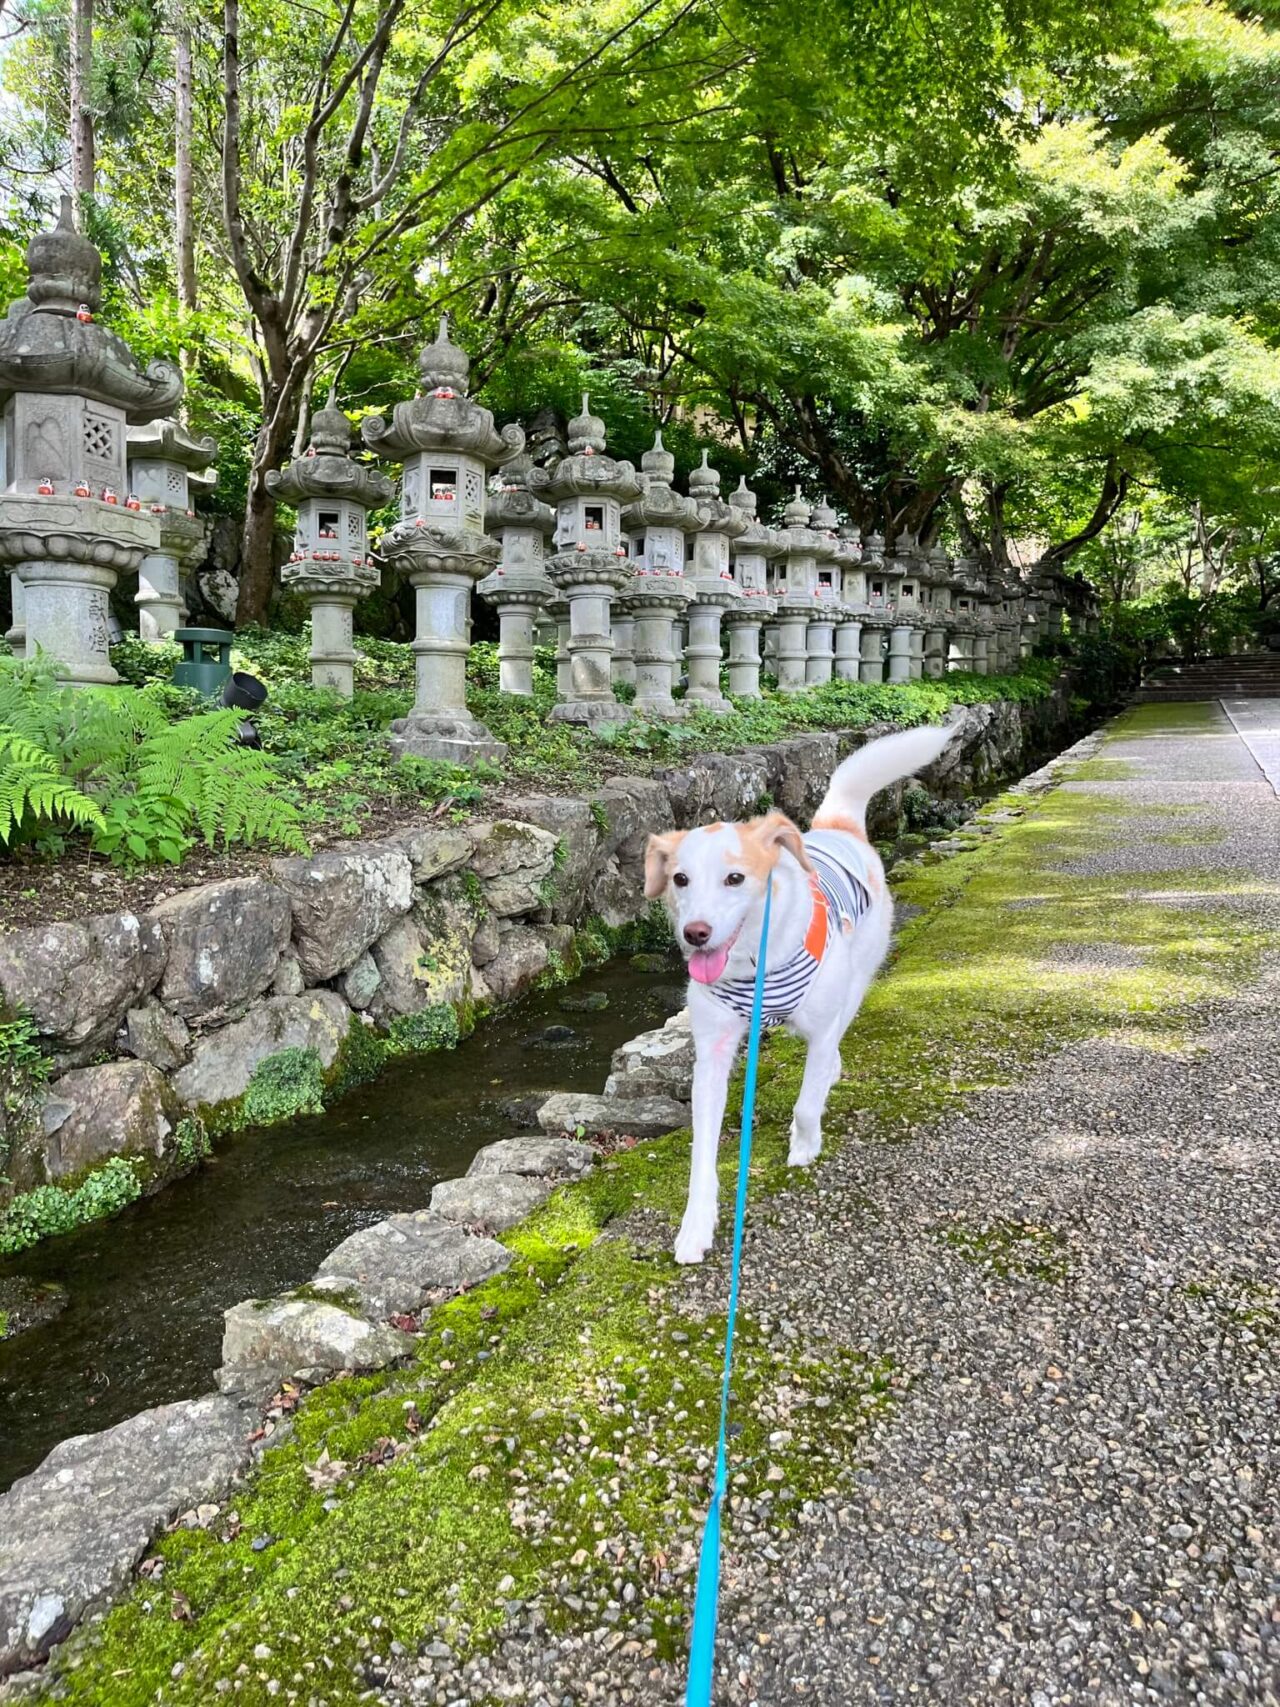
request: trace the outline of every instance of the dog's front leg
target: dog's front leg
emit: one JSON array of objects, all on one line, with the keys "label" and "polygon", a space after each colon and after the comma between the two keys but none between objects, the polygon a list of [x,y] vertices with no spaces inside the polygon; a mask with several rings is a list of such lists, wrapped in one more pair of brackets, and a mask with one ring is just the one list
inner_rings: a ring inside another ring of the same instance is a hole
[{"label": "dog's front leg", "polygon": [[730,1077],[736,1052],[746,1028],[743,1021],[710,998],[690,989],[690,1014],[696,1049],[692,1097],[693,1142],[689,1196],[674,1250],[677,1263],[690,1264],[700,1263],[713,1243],[718,1211],[718,1151]]}]

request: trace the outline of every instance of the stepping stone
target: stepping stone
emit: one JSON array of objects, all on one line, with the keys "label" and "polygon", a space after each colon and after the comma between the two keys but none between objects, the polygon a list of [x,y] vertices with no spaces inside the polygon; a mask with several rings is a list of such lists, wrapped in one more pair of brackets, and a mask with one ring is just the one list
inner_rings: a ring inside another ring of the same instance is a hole
[{"label": "stepping stone", "polygon": [[0,1678],[41,1661],[85,1617],[123,1587],[154,1536],[179,1513],[202,1502],[219,1499],[248,1454],[247,1436],[254,1421],[236,1398],[215,1394],[148,1410],[100,1433],[75,1437],[60,1443],[34,1472],[16,1482],[0,1500]]},{"label": "stepping stone", "polygon": [[335,1302],[290,1293],[266,1300],[248,1299],[232,1307],[224,1314],[223,1365],[217,1376],[223,1391],[270,1392],[284,1378],[305,1371],[312,1382],[341,1369],[378,1369],[413,1350],[413,1338],[388,1326],[370,1322],[360,1312],[356,1287],[349,1279],[343,1287],[333,1287]]},{"label": "stepping stone", "polygon": [[430,1206],[432,1213],[450,1221],[467,1224],[478,1223],[500,1233],[527,1218],[550,1194],[552,1187],[549,1179],[528,1177],[513,1173],[492,1173],[441,1182],[433,1190]]},{"label": "stepping stone", "polygon": [[612,1132],[644,1137],[656,1137],[686,1125],[691,1117],[688,1105],[658,1096],[631,1098],[594,1096],[575,1093],[558,1093],[546,1101],[538,1113],[539,1124],[549,1133],[575,1132],[581,1129],[584,1134]]},{"label": "stepping stone", "polygon": [[468,1170],[467,1178],[487,1175],[510,1174],[547,1178],[577,1177],[590,1170],[598,1158],[590,1145],[575,1140],[537,1135],[527,1135],[493,1142],[478,1151]]},{"label": "stepping stone", "polygon": [[468,1234],[460,1227],[429,1211],[397,1215],[351,1235],[321,1262],[317,1276],[342,1276],[358,1291],[366,1314],[377,1321],[396,1314],[416,1314],[434,1293],[451,1293],[479,1284],[506,1269],[513,1255],[494,1240]]}]

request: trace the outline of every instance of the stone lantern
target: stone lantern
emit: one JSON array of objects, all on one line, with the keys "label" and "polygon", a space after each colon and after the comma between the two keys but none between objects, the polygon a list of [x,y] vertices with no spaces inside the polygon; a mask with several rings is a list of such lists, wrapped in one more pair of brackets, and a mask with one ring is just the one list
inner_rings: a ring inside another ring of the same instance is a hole
[{"label": "stone lantern", "polygon": [[160,537],[158,549],[145,555],[139,568],[139,589],[136,598],[139,614],[139,634],[145,640],[158,641],[183,624],[188,613],[185,592],[185,578],[202,551],[206,535],[204,524],[196,517],[192,504],[192,488],[210,489],[216,481],[216,472],[208,468],[217,455],[216,441],[208,437],[196,438],[175,420],[161,420],[129,430],[127,437],[129,487],[143,510],[158,519]]},{"label": "stone lantern", "polygon": [[974,593],[977,565],[973,559],[961,556],[954,560],[951,584],[951,614],[948,626],[949,637],[948,670],[971,672],[974,668],[974,647],[977,616]]},{"label": "stone lantern", "polygon": [[996,613],[999,603],[999,592],[985,575],[980,575],[975,584],[974,600],[973,671],[982,675],[992,673],[996,659]]},{"label": "stone lantern", "polygon": [[471,590],[495,566],[500,546],[484,532],[486,475],[509,462],[524,449],[524,432],[512,424],[497,432],[491,412],[468,398],[469,359],[449,338],[447,317],[442,317],[438,338],[424,349],[419,360],[421,391],[414,399],[395,405],[390,424],[379,418],[364,421],[363,441],[381,457],[402,461],[401,520],[383,536],[379,556],[413,584],[416,594],[416,695],[411,713],[393,724],[392,753],[461,762],[500,755],[506,750],[466,708],[465,693]]},{"label": "stone lantern", "polygon": [[281,571],[282,585],[298,593],[308,605],[311,624],[312,685],[352,697],[354,664],[353,611],[358,599],[379,586],[379,575],[367,546],[367,511],[390,502],[395,488],[386,475],[356,463],[350,455],[352,432],[347,418],[331,396],[326,406],[312,417],[310,444],[304,454],[265,478],[270,495],[296,509],[295,534],[290,558]]},{"label": "stone lantern", "polygon": [[803,692],[807,684],[808,629],[815,616],[818,557],[830,560],[829,546],[809,527],[810,507],[797,489],[784,511],[784,526],[780,531],[785,543],[785,560],[775,564],[775,582],[777,643],[776,664],[779,692],[787,693]]},{"label": "stone lantern", "polygon": [[710,466],[705,450],[701,466],[690,473],[689,488],[702,527],[694,537],[693,562],[694,603],[689,607],[689,673],[688,700],[719,712],[732,709],[720,690],[721,618],[745,600],[730,571],[731,544],[749,531],[751,523],[738,508],[720,498],[720,474]]},{"label": "stone lantern", "polygon": [[865,572],[867,603],[860,640],[859,681],[876,685],[884,681],[885,637],[893,621],[892,597],[884,559],[885,539],[876,531],[867,537],[863,547],[862,560]]},{"label": "stone lantern", "polygon": [[861,636],[868,609],[866,593],[866,573],[862,560],[860,531],[855,524],[843,524],[838,531],[839,544],[837,562],[841,579],[840,592],[840,610],[834,636],[834,675],[839,681],[859,681]]},{"label": "stone lantern", "polygon": [[568,423],[568,455],[556,465],[546,490],[557,506],[555,553],[548,562],[548,576],[569,604],[568,695],[550,713],[554,720],[585,724],[626,721],[629,710],[615,699],[612,689],[611,605],[631,580],[621,529],[621,506],[640,490],[633,466],[605,455],[606,439],[603,421],[589,412],[589,397],[584,393],[581,414]]},{"label": "stone lantern", "polygon": [[555,512],[535,495],[549,484],[545,471],[534,467],[528,455],[520,455],[503,470],[501,490],[489,496],[485,526],[500,539],[502,556],[499,565],[479,586],[480,595],[496,608],[499,619],[499,683],[502,691],[528,697],[533,694],[534,626],[539,614],[550,604],[556,592],[545,572],[545,541],[555,528]]},{"label": "stone lantern", "polygon": [[840,550],[836,532],[838,520],[835,512],[824,499],[811,509],[807,523],[817,539],[814,563],[813,586],[814,612],[806,631],[806,685],[813,686],[831,682],[834,664],[834,638],[836,625],[843,613],[840,606],[840,570],[838,564]]},{"label": "stone lantern", "polygon": [[742,598],[725,610],[722,620],[729,636],[728,665],[730,693],[736,697],[761,698],[760,680],[761,666],[760,638],[762,623],[774,613],[774,601],[768,592],[767,567],[769,559],[784,549],[777,535],[757,521],[757,495],[746,486],[745,476],[728,500],[746,525],[733,541],[732,572]]},{"label": "stone lantern", "polygon": [[947,670],[947,620],[950,611],[951,591],[951,569],[945,550],[936,542],[928,553],[927,566],[923,576],[927,586],[926,623],[924,638],[924,674],[931,679],[941,678]]},{"label": "stone lantern", "polygon": [[4,489],[0,496],[0,560],[8,565],[16,586],[15,623],[29,656],[40,650],[63,665],[72,685],[110,684],[118,680],[109,658],[109,594],[120,574],[131,572],[160,547],[160,522],[148,511],[130,506],[126,481],[126,427],[154,421],[173,412],[182,394],[181,374],[170,362],[152,361],[143,373],[125,343],[93,319],[101,299],[101,258],[91,243],[73,230],[70,198],[64,198],[57,228],[34,236],[27,248],[28,289],[0,324],[0,403],[3,409],[5,458]]},{"label": "stone lantern", "polygon": [[659,431],[651,448],[641,457],[641,492],[625,511],[622,519],[629,535],[633,577],[628,586],[623,606],[635,622],[633,643],[636,674],[636,707],[651,717],[673,719],[683,715],[683,709],[672,697],[673,675],[680,667],[673,643],[674,627],[696,594],[694,586],[684,573],[686,534],[701,526],[696,503],[671,489],[675,460],[664,448]]},{"label": "stone lantern", "polygon": [[912,678],[913,641],[918,615],[918,585],[910,555],[914,542],[909,536],[900,534],[886,557],[883,569],[892,614],[887,665],[887,679],[891,682],[904,682]]}]

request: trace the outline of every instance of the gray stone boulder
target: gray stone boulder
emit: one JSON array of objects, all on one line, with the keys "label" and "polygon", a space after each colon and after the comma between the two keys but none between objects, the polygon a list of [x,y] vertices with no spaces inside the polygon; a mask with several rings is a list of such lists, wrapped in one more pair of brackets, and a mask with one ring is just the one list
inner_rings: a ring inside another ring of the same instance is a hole
[{"label": "gray stone boulder", "polygon": [[402,849],[409,858],[414,882],[420,885],[466,865],[471,849],[471,839],[465,827],[439,824],[421,824],[397,832],[388,839],[394,845]]},{"label": "gray stone boulder", "polygon": [[262,1391],[272,1389],[281,1379],[306,1370],[310,1380],[345,1369],[378,1369],[411,1352],[414,1343],[410,1335],[366,1319],[350,1289],[332,1287],[334,1302],[317,1297],[289,1294],[264,1300],[248,1299],[225,1311],[219,1386],[228,1391]]},{"label": "gray stone boulder", "polygon": [[590,1145],[573,1139],[528,1135],[493,1142],[478,1151],[468,1170],[468,1178],[515,1174],[541,1178],[564,1179],[579,1177],[589,1171],[596,1162],[596,1154]]},{"label": "gray stone boulder", "polygon": [[154,1535],[183,1510],[207,1500],[218,1499],[248,1455],[247,1436],[252,1423],[236,1400],[218,1394],[151,1409],[99,1434],[75,1437],[59,1444],[36,1470],[16,1483],[0,1500],[0,1677],[38,1663],[85,1617],[123,1587]]},{"label": "gray stone boulder", "polygon": [[667,790],[676,824],[682,827],[690,827],[716,820],[739,821],[757,815],[769,790],[769,763],[764,753],[758,751],[732,754],[701,754],[687,767],[662,771],[657,778]]},{"label": "gray stone boulder", "polygon": [[184,1020],[153,999],[149,999],[139,1007],[129,1009],[126,1015],[124,1035],[121,1045],[125,1052],[166,1072],[175,1069],[186,1060],[190,1044],[190,1032]]},{"label": "gray stone boulder", "polygon": [[694,1042],[687,1010],[681,1010],[662,1027],[642,1034],[630,1040],[614,1052],[604,1094],[607,1099],[643,1097],[666,1097],[685,1103],[691,1096],[695,1053]]},{"label": "gray stone boulder", "polygon": [[169,1152],[169,1141],[181,1112],[178,1098],[163,1074],[149,1063],[139,1060],[123,1060],[69,1071],[53,1084],[42,1114],[45,1136],[45,1172],[50,1181],[79,1173],[116,1155],[150,1156],[162,1161]]},{"label": "gray stone boulder", "polygon": [[776,808],[806,823],[825,795],[830,777],[839,761],[840,746],[838,737],[834,733],[820,732],[800,736],[776,743],[762,750],[768,769],[767,790]]},{"label": "gray stone boulder", "polygon": [[309,858],[283,858],[272,861],[273,878],[293,903],[293,946],[305,977],[312,982],[328,981],[346,970],[406,912],[413,902],[413,878],[409,857],[401,847],[372,843],[366,847],[328,850]]},{"label": "gray stone boulder", "polygon": [[[382,983],[382,978],[378,966],[371,953],[366,951],[348,969],[338,981],[338,990],[353,1009],[364,1010],[369,1008]],[[394,926],[393,931],[401,927]]]},{"label": "gray stone boulder", "polygon": [[580,1130],[585,1134],[615,1133],[643,1138],[659,1136],[688,1124],[690,1113],[689,1105],[664,1097],[612,1098],[575,1093],[557,1093],[545,1102],[539,1110],[538,1123],[548,1133],[571,1133]]},{"label": "gray stone boulder", "polygon": [[491,1239],[468,1234],[462,1228],[427,1211],[396,1215],[351,1235],[321,1262],[318,1278],[336,1278],[349,1284],[359,1295],[366,1313],[377,1320],[393,1314],[414,1314],[435,1295],[452,1293],[479,1284],[506,1269],[512,1259],[511,1253]]},{"label": "gray stone boulder", "polygon": [[500,1233],[524,1220],[549,1196],[552,1186],[549,1180],[517,1174],[493,1173],[440,1182],[433,1190],[430,1205],[431,1213],[449,1221],[469,1225],[479,1225]]},{"label": "gray stone boulder", "polygon": [[306,981],[299,962],[293,953],[285,953],[281,958],[271,985],[271,994],[281,996],[293,996],[300,995],[306,987]]},{"label": "gray stone boulder", "polygon": [[530,926],[514,924],[504,920],[497,954],[484,969],[485,980],[495,999],[501,1002],[509,1001],[533,986],[550,961],[550,947],[545,937]]},{"label": "gray stone boulder", "polygon": [[557,858],[558,836],[533,824],[502,820],[471,825],[473,849],[469,866],[480,882],[489,908],[500,917],[513,917],[542,911],[550,907],[551,890],[548,884]]},{"label": "gray stone boulder", "polygon": [[297,997],[271,997],[255,1005],[243,1019],[210,1034],[197,1043],[189,1063],[173,1076],[173,1086],[182,1102],[189,1107],[213,1107],[243,1095],[259,1062],[287,1048],[315,1049],[324,1068],[332,1065],[349,1033],[353,1013],[335,990],[315,989]]},{"label": "gray stone boulder", "polygon": [[21,929],[0,936],[0,993],[8,1007],[25,1009],[60,1059],[72,1064],[88,1060],[96,1050],[113,1039],[126,1012],[154,989],[164,969],[166,947],[160,925],[153,919],[122,911],[73,923],[58,923]]},{"label": "gray stone boulder", "polygon": [[533,795],[503,800],[503,809],[508,818],[536,825],[556,837],[560,849],[559,864],[554,866],[548,885],[552,918],[558,922],[575,921],[582,915],[601,837],[601,831],[587,801],[574,797]]},{"label": "gray stone boulder", "polygon": [[166,1007],[190,1020],[236,1010],[270,986],[290,936],[291,907],[287,894],[259,876],[234,878],[181,892],[160,903],[151,914],[163,928],[168,954],[157,994]]},{"label": "gray stone boulder", "polygon": [[670,797],[665,786],[655,779],[631,776],[609,778],[593,795],[589,804],[602,821],[599,857],[618,856],[622,864],[643,863],[644,845],[649,835],[676,828]]},{"label": "gray stone boulder", "polygon": [[637,867],[630,867],[624,872],[617,857],[611,857],[593,878],[589,893],[588,912],[610,927],[616,928],[632,922],[640,916],[650,904],[644,897],[642,871]]}]

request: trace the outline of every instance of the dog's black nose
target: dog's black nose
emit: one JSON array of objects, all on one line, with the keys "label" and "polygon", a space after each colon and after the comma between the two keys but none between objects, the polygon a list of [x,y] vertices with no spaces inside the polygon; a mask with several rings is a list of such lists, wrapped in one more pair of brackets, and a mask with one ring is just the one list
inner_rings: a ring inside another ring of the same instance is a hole
[{"label": "dog's black nose", "polygon": [[683,933],[687,942],[693,946],[699,948],[704,947],[709,940],[712,933],[712,928],[708,923],[696,921],[688,924],[684,927]]}]

